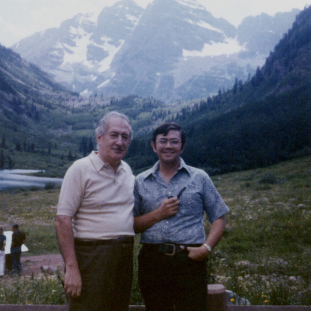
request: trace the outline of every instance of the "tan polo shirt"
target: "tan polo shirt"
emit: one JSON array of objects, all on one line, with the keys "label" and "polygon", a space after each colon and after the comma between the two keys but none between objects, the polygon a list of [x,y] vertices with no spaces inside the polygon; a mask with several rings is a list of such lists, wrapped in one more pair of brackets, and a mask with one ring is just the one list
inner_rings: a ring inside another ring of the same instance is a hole
[{"label": "tan polo shirt", "polygon": [[117,173],[115,173],[110,165],[105,163],[99,158],[98,153],[93,151],[89,156],[75,161],[66,173],[62,185],[59,200],[57,215],[64,215],[73,217],[73,229],[75,238],[88,239],[110,239],[122,235],[134,236],[133,223],[133,214],[134,198],[133,193],[134,181],[134,177],[128,164],[122,161],[118,168]]}]

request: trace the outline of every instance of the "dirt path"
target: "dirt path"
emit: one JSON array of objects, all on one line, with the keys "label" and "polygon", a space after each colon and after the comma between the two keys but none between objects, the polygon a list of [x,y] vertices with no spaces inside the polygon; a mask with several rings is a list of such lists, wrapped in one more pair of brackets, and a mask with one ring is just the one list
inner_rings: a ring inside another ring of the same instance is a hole
[{"label": "dirt path", "polygon": [[30,275],[34,274],[35,276],[39,274],[41,271],[41,267],[44,266],[49,266],[53,267],[58,268],[62,271],[63,271],[64,263],[61,255],[59,254],[51,254],[49,255],[30,256],[26,256],[22,255],[21,259],[22,267],[23,270],[22,275]]}]

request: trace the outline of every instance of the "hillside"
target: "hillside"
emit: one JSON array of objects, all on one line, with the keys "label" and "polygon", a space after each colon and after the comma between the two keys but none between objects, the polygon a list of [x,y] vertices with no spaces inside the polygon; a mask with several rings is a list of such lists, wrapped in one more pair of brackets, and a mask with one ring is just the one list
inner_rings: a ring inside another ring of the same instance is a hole
[{"label": "hillside", "polygon": [[[250,301],[251,305],[311,305],[310,289],[311,253],[311,198],[310,194],[311,176],[310,170],[311,164],[311,156],[299,159],[288,161],[269,167],[221,175],[212,178],[219,192],[231,210],[226,217],[227,227],[223,238],[211,254],[208,264],[209,282],[224,284],[227,289]],[[22,257],[28,256],[59,253],[55,232],[55,221],[56,207],[60,190],[53,189],[46,191],[33,191],[8,194],[0,191],[0,200],[1,204],[0,215],[5,230],[9,230],[12,224],[17,221],[21,224],[21,228],[27,233],[27,245],[29,252]],[[27,291],[28,295],[16,295],[20,300],[16,301],[12,294],[16,290],[2,290],[1,286],[8,287],[8,282],[0,282],[0,290],[4,294],[0,296],[0,303],[25,304],[52,303],[53,299],[42,301],[46,296],[41,297],[38,290],[38,286],[33,286]],[[141,304],[142,300],[139,292],[135,270],[131,304]],[[35,266],[26,257],[24,263],[25,272],[35,270]],[[63,297],[63,288],[58,281],[57,292],[54,297]],[[134,260],[136,261],[139,248],[139,235],[136,239]],[[20,289],[21,279],[17,279],[16,288]],[[34,300],[28,297],[34,291]]]},{"label": "hillside", "polygon": [[44,72],[34,65],[24,60],[18,54],[7,48],[0,46],[0,169],[17,168],[33,168],[45,170],[48,176],[63,176],[70,163],[75,159],[83,156],[95,147],[94,130],[98,121],[108,110],[121,110],[131,117],[135,133],[144,132],[151,126],[150,121],[156,119],[152,114],[156,111],[161,110],[164,104],[151,98],[144,99],[133,96],[122,98],[105,98],[101,96],[82,97],[76,93],[68,91],[62,86],[51,79],[48,74]]},{"label": "hillside", "polygon": [[[68,99],[76,97],[76,94],[67,90],[62,86],[51,79],[48,74],[39,69],[38,67],[24,60],[18,54],[7,48],[0,46],[0,135],[1,139],[0,168],[9,168],[26,166],[40,164],[40,157],[52,147],[57,141],[51,131],[56,124],[56,120],[60,119],[57,115],[62,111],[66,111],[70,108]],[[30,154],[26,157],[26,152]],[[21,151],[25,152],[22,156]]]},{"label": "hillside", "polygon": [[[205,165],[216,167],[223,163],[227,170],[246,169],[251,167],[264,166],[304,154],[310,154],[311,150],[311,53],[311,7],[299,14],[291,29],[278,44],[267,59],[262,69],[258,68],[254,77],[244,84],[240,84],[236,80],[236,85],[228,92],[218,99],[221,105],[227,105],[228,109],[227,113],[208,122],[188,122],[188,129],[194,128],[194,133],[201,133],[196,143],[206,145],[206,150],[189,155],[191,158],[196,157],[202,165],[202,159],[208,158]],[[189,149],[193,149],[194,145],[192,143]]]},{"label": "hillside", "polygon": [[[96,95],[86,98],[64,90],[36,67],[27,63],[19,56],[10,50],[2,48],[0,72],[4,76],[0,100],[0,133],[2,140],[0,148],[0,164],[2,168],[29,168],[44,169],[50,176],[62,176],[72,161],[86,154],[95,146],[94,131],[97,122],[106,111],[117,110],[123,112],[130,117],[135,135],[126,159],[136,173],[153,164],[155,157],[150,147],[150,133],[155,126],[165,121],[176,121],[184,126],[188,138],[183,157],[189,164],[200,167],[213,174],[265,166],[285,160],[310,154],[311,144],[311,109],[310,100],[311,96],[310,71],[311,55],[310,50],[311,8],[307,8],[298,15],[292,27],[270,54],[262,68],[258,67],[255,75],[246,82],[236,79],[232,89],[225,91],[219,91],[217,95],[188,102],[168,105],[153,98],[143,98],[132,96],[106,98],[102,96]],[[39,73],[38,77],[31,79],[27,78]],[[6,68],[12,68],[11,74]]]},{"label": "hillside", "polygon": [[[187,162],[203,168],[213,174],[264,166],[311,153],[311,52],[311,6],[299,14],[290,30],[277,45],[262,68],[257,68],[256,74],[245,83],[237,79],[232,89],[225,92],[221,92],[216,96],[194,101],[187,106],[182,108],[179,113],[171,119],[183,125],[188,135],[188,139],[185,151],[183,155]],[[150,150],[140,150],[140,158]]]}]

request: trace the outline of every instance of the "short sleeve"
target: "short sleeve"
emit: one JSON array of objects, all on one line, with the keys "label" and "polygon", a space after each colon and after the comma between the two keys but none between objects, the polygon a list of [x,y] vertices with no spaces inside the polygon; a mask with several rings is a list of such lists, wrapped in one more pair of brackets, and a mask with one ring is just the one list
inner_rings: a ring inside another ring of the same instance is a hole
[{"label": "short sleeve", "polygon": [[64,177],[60,193],[58,206],[57,215],[63,215],[73,217],[78,209],[81,203],[83,192],[83,188],[81,184],[82,176],[83,174],[81,169],[75,162],[67,171]]},{"label": "short sleeve", "polygon": [[205,176],[203,176],[203,194],[204,208],[208,218],[209,222],[212,223],[219,218],[225,215],[229,210],[229,209],[220,195],[213,183],[210,177],[205,173]]},{"label": "short sleeve", "polygon": [[141,209],[141,198],[139,194],[139,184],[137,178],[135,179],[134,190],[134,209],[133,211],[134,217],[137,217],[141,215],[140,213]]}]

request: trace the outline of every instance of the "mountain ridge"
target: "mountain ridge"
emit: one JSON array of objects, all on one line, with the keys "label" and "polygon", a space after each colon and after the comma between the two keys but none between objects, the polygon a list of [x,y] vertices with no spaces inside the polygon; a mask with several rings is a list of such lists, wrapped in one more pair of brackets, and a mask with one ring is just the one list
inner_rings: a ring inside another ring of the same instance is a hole
[{"label": "mountain ridge", "polygon": [[[156,160],[150,146],[150,134],[154,127],[166,121],[178,122],[183,126],[187,134],[187,147],[182,155],[188,164],[202,168],[211,174],[216,174],[265,166],[296,157],[300,157],[311,153],[311,66],[311,6],[298,15],[292,27],[277,44],[261,68],[257,68],[256,73],[245,82],[236,78],[233,87],[227,90],[221,90],[215,95],[182,103],[166,104],[151,97],[143,98],[132,95],[108,98],[95,94],[88,98],[66,91],[51,80],[43,87],[48,75],[28,63],[12,50],[1,48],[0,72],[4,78],[0,80],[2,87],[0,94],[0,135],[2,139],[0,159],[5,167],[16,165],[21,168],[33,168],[53,170],[53,176],[61,176],[69,164],[75,159],[84,155],[89,151],[86,145],[94,136],[94,129],[97,121],[108,111],[115,110],[122,112],[129,116],[135,135],[126,158],[134,171],[138,172],[150,166]],[[13,70],[9,75],[8,69]]]},{"label": "mountain ridge", "polygon": [[[222,18],[216,18],[196,1],[155,0],[144,9],[138,6],[131,0],[123,0],[110,7],[104,8],[95,22],[92,17],[78,15],[62,23],[59,29],[50,29],[22,40],[12,48],[24,58],[40,67],[54,76],[55,80],[61,83],[70,89],[85,95],[104,94],[108,96],[123,96],[134,94],[143,97],[153,97],[169,103],[204,97],[217,93],[219,89],[229,88],[233,85],[235,78],[246,81],[249,75],[253,75],[257,67],[263,65],[265,59],[281,37],[290,27],[298,10],[276,14],[273,18],[266,15],[246,18],[237,28]],[[265,44],[260,43],[265,36]]]}]

